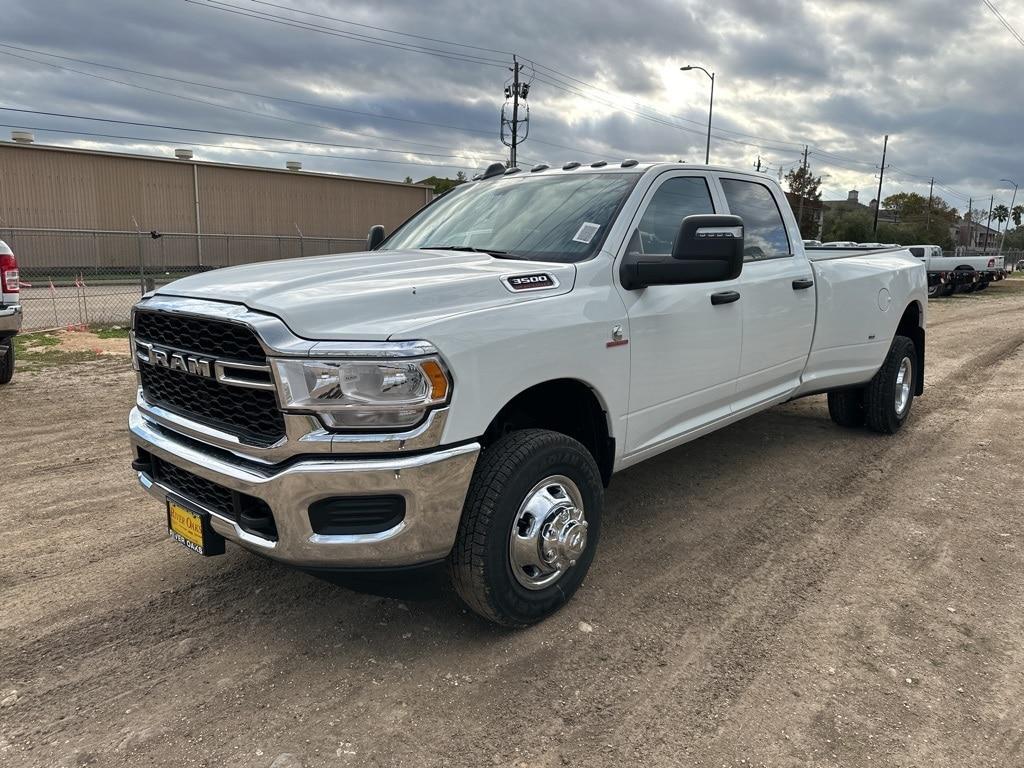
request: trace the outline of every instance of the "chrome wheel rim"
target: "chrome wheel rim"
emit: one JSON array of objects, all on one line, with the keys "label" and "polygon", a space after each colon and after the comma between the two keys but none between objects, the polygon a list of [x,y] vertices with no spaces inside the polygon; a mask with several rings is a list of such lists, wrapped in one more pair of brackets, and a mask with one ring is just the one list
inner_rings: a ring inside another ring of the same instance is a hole
[{"label": "chrome wheel rim", "polygon": [[910,402],[912,383],[912,363],[909,357],[904,357],[901,362],[897,374],[895,392],[895,408],[897,416],[902,416]]},{"label": "chrome wheel rim", "polygon": [[547,477],[535,485],[527,494],[512,522],[509,544],[510,565],[514,576],[519,584],[530,590],[539,590],[554,584],[571,568],[575,565],[586,550],[588,523],[585,516],[582,495],[577,485],[570,479],[561,475]]}]

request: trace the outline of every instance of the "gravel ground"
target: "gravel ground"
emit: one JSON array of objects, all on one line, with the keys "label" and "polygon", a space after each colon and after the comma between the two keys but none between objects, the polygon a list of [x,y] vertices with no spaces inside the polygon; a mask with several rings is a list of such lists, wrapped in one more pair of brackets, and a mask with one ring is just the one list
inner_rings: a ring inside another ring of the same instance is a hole
[{"label": "gravel ground", "polygon": [[447,592],[426,588],[395,598],[348,590],[230,548],[224,558],[200,559],[167,539],[160,507],[138,489],[129,467],[125,417],[133,396],[133,376],[121,358],[21,373],[0,395],[5,450],[0,465],[0,523],[7,535],[0,569],[0,763],[6,766],[587,766],[1024,766],[1024,478],[1024,282],[1010,281],[982,293],[931,302],[927,390],[902,433],[890,439],[833,426],[820,396],[781,406],[619,474],[608,491],[601,550],[584,588],[565,610],[541,625],[518,633],[494,630],[463,610]]}]

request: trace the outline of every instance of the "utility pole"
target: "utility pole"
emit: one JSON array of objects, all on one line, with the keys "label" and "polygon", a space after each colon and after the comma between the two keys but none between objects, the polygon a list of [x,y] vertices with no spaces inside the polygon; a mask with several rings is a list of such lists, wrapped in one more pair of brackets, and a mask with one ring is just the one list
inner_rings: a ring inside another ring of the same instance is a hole
[{"label": "utility pole", "polygon": [[986,230],[984,234],[985,243],[983,252],[987,254],[989,242],[990,225],[994,201],[994,194],[990,198],[990,206],[986,223]]},{"label": "utility pole", "polygon": [[510,167],[516,167],[517,159],[518,129],[519,76],[520,66],[515,55],[513,57],[513,109],[511,129],[512,138],[510,150]]},{"label": "utility pole", "polygon": [[[1014,187],[1014,191],[1010,205],[1011,218],[1015,203],[1016,196],[1018,189],[1018,184],[1012,180],[1006,179],[1001,179],[1001,182],[1011,183]],[[1007,221],[1003,229],[998,253],[1002,254],[1005,241],[1006,230],[1008,229],[1009,221]]]},{"label": "utility pole", "polygon": [[[798,216],[798,229],[800,229],[802,234],[803,215],[804,203],[804,195],[801,191],[799,195]],[[807,169],[808,146],[805,144],[802,163],[802,168],[804,172],[803,176],[804,182],[806,185]]]},{"label": "utility pole", "polygon": [[928,205],[926,224],[926,232],[930,231],[930,224],[933,200],[933,195],[934,177],[931,177],[930,183]]},{"label": "utility pole", "polygon": [[878,191],[876,198],[876,202],[874,214],[873,233],[877,240],[877,233],[879,212],[881,204],[881,197],[887,148],[888,134],[884,136],[882,163],[880,169]]},{"label": "utility pole", "polygon": [[[519,78],[523,67],[518,61],[517,56],[513,54],[513,66],[509,69],[512,73],[511,81],[507,81],[504,90],[506,101],[502,108],[501,123],[501,141],[510,148],[509,161],[509,167],[516,167],[518,145],[524,141],[528,134],[529,120],[529,108],[526,101],[530,86],[529,82],[523,84]],[[520,120],[520,102],[522,98],[526,117]],[[507,116],[506,110],[509,98],[512,102],[511,109],[511,120]],[[524,130],[520,132],[520,123],[523,123]],[[505,133],[508,128],[508,137]]]},{"label": "utility pole", "polygon": [[966,242],[962,243],[966,247],[970,247],[972,238],[973,222],[973,196],[969,200],[969,205],[967,211],[966,219],[967,225]]}]

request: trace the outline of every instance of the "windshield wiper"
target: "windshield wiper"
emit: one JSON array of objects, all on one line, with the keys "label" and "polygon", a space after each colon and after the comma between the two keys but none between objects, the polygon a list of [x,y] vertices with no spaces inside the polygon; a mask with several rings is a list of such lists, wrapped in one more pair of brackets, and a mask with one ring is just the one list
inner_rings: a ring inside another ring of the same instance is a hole
[{"label": "windshield wiper", "polygon": [[484,253],[497,258],[518,259],[522,259],[522,257],[507,251],[461,245],[427,245],[420,248],[426,250],[460,251],[478,253]]}]

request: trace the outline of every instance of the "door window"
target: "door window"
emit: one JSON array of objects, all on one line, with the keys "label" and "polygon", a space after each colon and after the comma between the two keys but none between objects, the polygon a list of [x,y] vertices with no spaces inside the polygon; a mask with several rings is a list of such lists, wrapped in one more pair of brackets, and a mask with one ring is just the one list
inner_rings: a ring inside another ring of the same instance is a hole
[{"label": "door window", "polygon": [[731,213],[743,218],[745,244],[744,251],[744,261],[752,261],[792,256],[790,245],[783,218],[774,197],[768,187],[756,182],[722,178],[721,183]]},{"label": "door window", "polygon": [[628,253],[635,254],[670,256],[683,219],[690,215],[714,213],[714,207],[706,179],[699,177],[677,177],[668,179],[657,189],[637,227],[629,240]]}]

